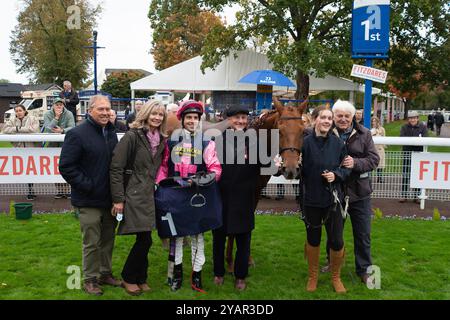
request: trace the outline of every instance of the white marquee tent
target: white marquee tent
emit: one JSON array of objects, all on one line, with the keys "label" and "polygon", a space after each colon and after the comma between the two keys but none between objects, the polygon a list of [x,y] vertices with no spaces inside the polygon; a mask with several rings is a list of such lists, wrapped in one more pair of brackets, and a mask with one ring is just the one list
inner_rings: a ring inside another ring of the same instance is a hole
[{"label": "white marquee tent", "polygon": [[[256,85],[239,83],[237,82],[245,75],[255,70],[272,69],[273,65],[269,61],[266,55],[249,50],[245,50],[236,53],[238,57],[235,59],[233,54],[223,59],[221,63],[214,70],[207,68],[204,75],[200,68],[202,61],[202,57],[198,56],[146,77],[131,83],[132,99],[136,90],[151,91],[167,91],[201,93],[209,93],[213,91],[256,91]],[[310,93],[328,90],[336,90],[353,92],[356,91],[364,91],[364,86],[347,79],[340,78],[328,75],[324,78],[317,78],[310,75]],[[274,91],[282,90],[286,91],[287,87],[274,87]],[[378,94],[381,90],[374,88],[371,94]],[[292,91],[296,88],[290,88]]]}]

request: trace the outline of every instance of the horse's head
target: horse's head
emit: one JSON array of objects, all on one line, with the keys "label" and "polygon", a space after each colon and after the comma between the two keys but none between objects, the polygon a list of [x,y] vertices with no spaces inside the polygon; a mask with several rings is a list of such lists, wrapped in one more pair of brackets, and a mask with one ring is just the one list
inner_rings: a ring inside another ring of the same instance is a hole
[{"label": "horse's head", "polygon": [[275,97],[274,102],[278,115],[275,127],[279,129],[279,153],[282,159],[282,162],[280,170],[286,179],[294,179],[299,177],[300,173],[300,158],[303,141],[303,133],[305,126],[302,119],[302,115],[306,108],[308,101],[305,101],[299,105],[293,105],[283,106],[279,100]]}]

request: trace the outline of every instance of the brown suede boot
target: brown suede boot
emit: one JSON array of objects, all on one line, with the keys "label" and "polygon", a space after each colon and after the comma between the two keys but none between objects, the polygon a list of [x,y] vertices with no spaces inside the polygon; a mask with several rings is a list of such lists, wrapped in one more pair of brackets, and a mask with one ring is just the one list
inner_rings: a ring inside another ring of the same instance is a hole
[{"label": "brown suede boot", "polygon": [[318,277],[319,265],[320,250],[320,246],[314,247],[309,244],[310,243],[305,243],[305,254],[307,258],[308,262],[308,268],[309,276],[307,284],[307,291],[310,292],[314,292],[317,288]]},{"label": "brown suede boot", "polygon": [[335,251],[331,249],[330,250],[330,262],[331,272],[332,284],[334,288],[337,293],[346,293],[346,290],[340,278],[340,274],[341,268],[343,264],[345,255],[344,252],[344,248],[343,248],[339,251]]}]

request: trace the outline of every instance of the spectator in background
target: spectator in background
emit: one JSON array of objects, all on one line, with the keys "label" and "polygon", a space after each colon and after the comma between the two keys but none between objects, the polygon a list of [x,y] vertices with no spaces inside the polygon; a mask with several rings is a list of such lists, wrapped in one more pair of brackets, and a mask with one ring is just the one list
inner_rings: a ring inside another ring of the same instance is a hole
[{"label": "spectator in background", "polygon": [[121,121],[117,119],[117,115],[115,110],[111,109],[110,114],[110,122],[114,125],[116,133],[123,133],[127,132],[127,126]]},{"label": "spectator in background", "polygon": [[[51,110],[47,111],[44,115],[43,133],[54,133],[65,134],[70,130],[75,127],[75,123],[73,115],[70,111],[65,108],[65,104],[63,99],[57,98],[54,102]],[[65,184],[59,183],[55,184],[57,191],[57,193],[54,198],[57,199],[65,198],[69,198],[71,195],[65,192]],[[63,143],[57,142],[51,142],[46,146],[51,147],[61,147]]]},{"label": "spectator in background", "polygon": [[364,124],[363,114],[363,110],[359,109],[357,109],[355,113],[355,119],[356,123],[357,123],[363,126]]},{"label": "spectator in background", "polygon": [[131,109],[130,105],[127,105],[126,109],[125,110],[125,119],[126,121],[131,111]]},{"label": "spectator in background", "polygon": [[[409,111],[408,114],[407,123],[401,127],[400,136],[403,137],[425,137],[428,135],[426,126],[419,121],[419,116],[417,111]],[[411,158],[411,152],[419,152],[423,151],[423,146],[403,146],[403,170],[402,187],[402,191],[403,199],[399,202],[403,203],[407,201],[407,196],[410,191],[408,191],[410,182]],[[419,193],[419,189],[413,189],[414,202],[419,203],[418,197]]]},{"label": "spectator in background", "polygon": [[59,170],[62,176],[72,186],[72,195],[71,202],[79,214],[79,219],[82,236],[82,264],[84,281],[83,290],[87,293],[93,295],[103,295],[101,285],[121,286],[122,282],[114,278],[112,274],[112,259],[117,221],[112,215],[112,198],[110,188],[110,167],[113,151],[118,142],[116,133],[109,119],[111,107],[108,97],[100,95],[91,96],[89,103],[89,116],[87,120],[68,132],[63,145],[59,165]]},{"label": "spectator in background", "polygon": [[429,130],[434,131],[434,121],[435,123],[434,119],[435,113],[433,109],[429,115],[428,114],[427,121],[427,126]]},{"label": "spectator in background", "polygon": [[76,123],[77,121],[77,112],[76,108],[79,102],[79,98],[77,93],[72,87],[72,86],[71,82],[67,80],[63,82],[63,91],[60,92],[59,97],[64,100],[65,106],[72,114],[75,122]]},{"label": "spectator in background", "polygon": [[[375,145],[377,151],[380,158],[380,161],[377,168],[377,182],[379,183],[383,183],[383,181],[382,172],[385,167],[385,151],[386,145]],[[372,117],[371,122],[371,131],[372,137],[377,136],[385,136],[385,130],[381,125],[379,118],[375,117]]]},{"label": "spectator in background", "polygon": [[135,111],[131,112],[128,116],[126,120],[127,131],[128,130],[130,129],[130,124],[135,121],[137,113],[139,112],[144,104],[142,100],[139,100],[135,101]]},{"label": "spectator in background", "polygon": [[[15,106],[14,110],[15,112],[15,116],[10,118],[3,126],[2,133],[7,134],[14,134],[39,133],[39,119],[29,115],[26,109],[23,105],[20,104]],[[38,143],[30,142],[14,142],[12,146],[21,148],[28,147],[36,147]],[[33,184],[28,184],[28,191],[27,200],[32,201],[36,198],[36,196],[33,191]]]},{"label": "spectator in background", "polygon": [[168,115],[172,114],[172,115],[176,116],[177,113],[180,108],[180,106],[179,105],[174,103],[169,103],[171,104],[168,104],[166,108]]},{"label": "spectator in background", "polygon": [[439,108],[434,117],[434,122],[436,126],[436,135],[439,136],[440,136],[441,128],[444,122],[445,122],[443,114],[442,114],[440,109]]}]

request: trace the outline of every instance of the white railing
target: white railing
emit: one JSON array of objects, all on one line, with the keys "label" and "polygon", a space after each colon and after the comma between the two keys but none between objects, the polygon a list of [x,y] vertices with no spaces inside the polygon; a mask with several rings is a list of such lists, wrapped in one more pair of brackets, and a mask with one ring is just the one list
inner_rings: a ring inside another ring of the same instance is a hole
[{"label": "white railing", "polygon": [[[372,184],[374,191],[371,197],[376,198],[396,199],[405,198],[412,199],[415,195],[411,192],[405,196],[403,175],[402,170],[404,157],[410,157],[410,153],[405,153],[401,151],[386,151],[386,168],[381,172],[372,172]],[[450,138],[412,137],[374,137],[375,144],[390,145],[402,145],[424,146],[424,152],[428,152],[428,147],[433,146],[450,147]],[[299,182],[295,180],[286,180],[281,177],[272,177],[268,185],[263,191],[264,195],[272,196],[281,195],[294,196],[298,195],[298,188],[294,185]],[[22,134],[18,135],[0,134],[0,142],[64,142],[64,135],[60,134]],[[420,194],[418,198],[421,200],[421,208],[424,208],[426,199],[431,200],[450,201],[450,193],[448,190],[430,189],[420,189]],[[0,184],[0,195],[25,195],[29,192],[29,188],[28,184]],[[53,194],[55,191],[55,184],[35,184],[32,185],[34,194]],[[124,134],[118,134],[119,140]],[[70,190],[67,184],[66,190]]]}]

